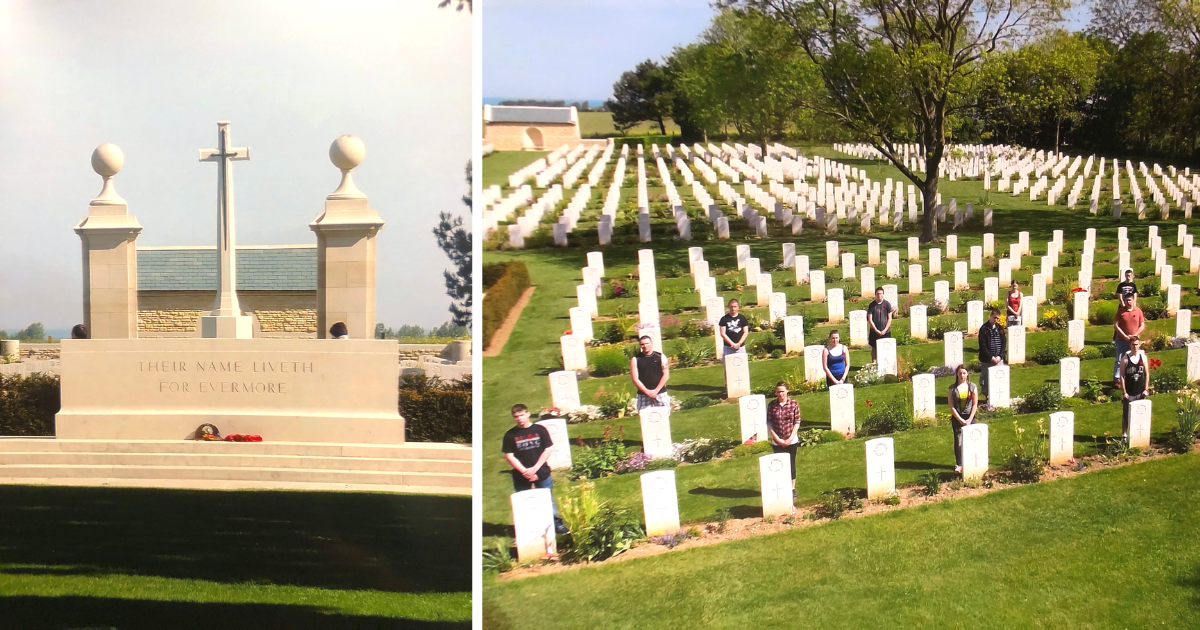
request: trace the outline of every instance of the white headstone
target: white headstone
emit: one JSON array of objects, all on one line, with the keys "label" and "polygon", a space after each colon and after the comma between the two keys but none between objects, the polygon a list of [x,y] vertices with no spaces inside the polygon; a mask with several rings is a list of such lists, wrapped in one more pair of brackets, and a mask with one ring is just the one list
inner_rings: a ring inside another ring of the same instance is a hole
[{"label": "white headstone", "polygon": [[963,464],[963,480],[981,479],[987,471],[989,453],[988,444],[988,425],[976,423],[963,427],[963,446],[962,450]]},{"label": "white headstone", "polygon": [[873,298],[876,286],[875,282],[874,269],[870,267],[864,267],[860,269],[860,297],[868,299]]},{"label": "white headstone", "polygon": [[828,323],[840,323],[845,317],[845,305],[843,293],[843,289],[839,288],[829,289],[827,296],[828,308]]},{"label": "white headstone", "polygon": [[773,289],[772,284],[772,276],[768,273],[761,273],[757,275],[757,280],[754,285],[756,289],[756,305],[760,307],[769,306],[770,298]]},{"label": "white headstone", "polygon": [[670,407],[664,406],[643,407],[639,414],[643,450],[650,458],[670,457],[673,452],[670,425]]},{"label": "white headstone", "polygon": [[913,399],[913,416],[917,419],[933,419],[936,415],[935,378],[933,374],[926,373],[912,375]]},{"label": "white headstone", "polygon": [[796,257],[795,272],[796,284],[807,284],[809,281],[809,276],[810,272],[809,267],[809,258],[806,254]]},{"label": "white headstone", "polygon": [[804,351],[803,316],[784,316],[785,352],[789,354],[795,352],[799,353]]},{"label": "white headstone", "polygon": [[1171,284],[1167,289],[1167,296],[1166,311],[1168,316],[1173,316],[1179,311],[1181,291],[1181,285],[1177,284]]},{"label": "white headstone", "polygon": [[726,398],[739,398],[750,394],[751,390],[747,354],[739,352],[724,357],[724,368],[727,394]]},{"label": "white headstone", "polygon": [[1088,291],[1080,291],[1074,293],[1073,304],[1073,319],[1079,320],[1086,322],[1088,318],[1089,310],[1089,303],[1090,295]]},{"label": "white headstone", "polygon": [[741,396],[739,402],[741,437],[741,442],[745,443],[753,437],[757,442],[769,439],[766,421],[766,404],[765,396],[761,394]]},{"label": "white headstone", "polygon": [[581,405],[577,383],[577,373],[572,370],[550,372],[549,378],[552,401],[553,406],[565,412],[573,411]]},{"label": "white headstone", "polygon": [[786,294],[781,292],[774,292],[769,295],[769,320],[772,324],[777,320],[786,317],[787,311],[787,305]]},{"label": "white headstone", "polygon": [[841,261],[842,275],[843,279],[855,279],[857,276],[857,270],[854,258],[854,254],[850,252],[841,254]]},{"label": "white headstone", "polygon": [[794,267],[795,263],[795,243],[782,243],[783,263],[785,267],[790,268]]},{"label": "white headstone", "polygon": [[575,307],[569,309],[570,318],[572,330],[572,334],[579,336],[585,341],[591,341],[593,337],[592,323],[590,313],[584,308]]},{"label": "white headstone", "polygon": [[899,252],[892,250],[886,252],[886,276],[890,278],[894,278],[899,276]]},{"label": "white headstone", "polygon": [[1070,352],[1076,353],[1082,350],[1085,342],[1084,329],[1084,320],[1073,319],[1068,322],[1068,348]]},{"label": "white headstone", "polygon": [[865,310],[855,310],[850,312],[849,319],[850,338],[849,345],[857,347],[867,345],[869,329],[867,322],[867,315]]},{"label": "white headstone", "polygon": [[1062,411],[1049,414],[1049,465],[1066,465],[1073,457],[1074,437],[1074,415],[1072,411]]},{"label": "white headstone", "polygon": [[970,269],[977,270],[982,268],[982,248],[979,246],[972,246],[970,250]]},{"label": "white headstone", "polygon": [[586,256],[588,267],[592,267],[597,269],[601,277],[605,276],[605,268],[603,260],[603,252],[588,252]]},{"label": "white headstone", "polygon": [[850,437],[854,436],[856,431],[854,401],[854,387],[850,384],[833,385],[829,388],[831,425],[831,429]]},{"label": "white headstone", "polygon": [[880,261],[880,243],[879,239],[868,239],[868,260],[867,264],[873,266],[878,265]]},{"label": "white headstone", "polygon": [[893,438],[883,437],[865,441],[867,482],[867,499],[875,499],[895,494],[895,480],[894,447]]},{"label": "white headstone", "polygon": [[748,258],[745,262],[746,284],[748,286],[756,286],[761,274],[760,263],[759,258]]},{"label": "white headstone", "polygon": [[949,301],[949,281],[934,281],[934,300],[939,304],[944,305],[948,305]]},{"label": "white headstone", "polygon": [[1060,393],[1065,397],[1071,397],[1078,394],[1080,385],[1080,360],[1077,356],[1060,359]]},{"label": "white headstone", "polygon": [[983,236],[982,253],[983,257],[990,258],[995,255],[995,238],[993,233],[985,233]]},{"label": "white headstone", "polygon": [[942,272],[941,267],[941,250],[938,248],[931,248],[929,251],[929,268],[930,266],[929,274],[930,276],[941,275]]},{"label": "white headstone", "polygon": [[[984,277],[984,295],[983,302],[988,303],[997,302],[999,299],[998,287],[999,289],[999,279],[995,277]],[[1001,260],[1002,263],[1006,261]]]},{"label": "white headstone", "polygon": [[950,260],[958,260],[958,250],[957,235],[946,235],[946,258]]},{"label": "white headstone", "polygon": [[662,470],[643,474],[640,479],[647,536],[659,536],[678,533],[680,527],[678,509],[678,501],[676,491],[675,470]]},{"label": "white headstone", "polygon": [[963,364],[963,333],[960,331],[950,331],[945,333],[943,341],[944,349],[944,366],[953,369],[962,364]]},{"label": "white headstone", "polygon": [[1021,320],[1026,330],[1036,330],[1038,320],[1036,299],[1032,296],[1025,296],[1022,298],[1021,315]]},{"label": "white headstone", "polygon": [[740,244],[735,247],[738,269],[741,270],[745,268],[745,263],[750,257],[750,246],[745,244]]},{"label": "white headstone", "polygon": [[1152,402],[1149,398],[1130,403],[1129,447],[1134,448],[1149,448],[1150,442],[1152,410]]},{"label": "white headstone", "polygon": [[1008,353],[1007,362],[1011,365],[1019,365],[1024,363],[1026,359],[1026,329],[1022,326],[1012,326],[1007,329],[1006,333],[1008,337]]},{"label": "white headstone", "polygon": [[1189,382],[1195,382],[1200,380],[1200,342],[1196,342],[1187,344],[1187,357],[1186,362],[1187,378]]},{"label": "white headstone", "polygon": [[977,334],[979,329],[983,324],[985,320],[983,311],[984,303],[978,300],[973,300],[968,302],[967,307],[967,333],[972,334]]},{"label": "white headstone", "polygon": [[908,291],[910,295],[914,295],[922,293],[922,266],[918,264],[909,266],[909,286]]},{"label": "white headstone", "polygon": [[553,502],[550,489],[539,488],[514,493],[510,497],[512,509],[518,562],[527,562],[556,555],[556,538],[553,519]]},{"label": "white headstone", "polygon": [[820,345],[811,345],[804,348],[804,369],[806,382],[811,383],[824,382],[826,378],[824,371],[824,366],[822,362],[824,346]]},{"label": "white headstone", "polygon": [[565,418],[549,418],[536,423],[545,427],[550,435],[551,441],[551,454],[547,462],[551,469],[572,469],[572,462],[567,424]]},{"label": "white headstone", "polygon": [[876,344],[878,367],[881,374],[888,375],[896,375],[898,371],[896,352],[896,338],[883,338],[877,340]]},{"label": "white headstone", "polygon": [[988,404],[997,408],[1006,408],[1011,406],[1010,395],[1010,366],[1006,365],[996,365],[989,369],[989,389]]},{"label": "white headstone", "polygon": [[927,339],[927,307],[924,305],[914,305],[909,309],[910,329],[910,336],[914,339]]},{"label": "white headstone", "polygon": [[588,371],[588,364],[586,352],[586,341],[579,335],[572,334],[559,337],[563,361],[564,370],[581,371]]},{"label": "white headstone", "polygon": [[997,284],[1000,286],[1007,287],[1011,285],[1012,277],[1012,267],[1011,262],[1008,258],[998,260],[998,273]]},{"label": "white headstone", "polygon": [[576,286],[577,303],[578,307],[586,309],[592,317],[599,317],[598,306],[595,293],[595,289],[592,285],[586,284]]},{"label": "white headstone", "polygon": [[908,259],[911,261],[920,261],[920,243],[918,237],[908,237]]},{"label": "white headstone", "polygon": [[810,288],[810,300],[815,303],[820,303],[825,301],[826,297],[824,272],[820,270],[813,270],[809,272]]},{"label": "white headstone", "polygon": [[760,480],[764,518],[772,518],[791,514],[793,510],[793,500],[790,470],[790,458],[787,452],[769,455],[765,455],[759,458]]},{"label": "white headstone", "polygon": [[1182,309],[1177,311],[1176,316],[1176,322],[1174,336],[1187,339],[1191,333],[1191,309]]}]

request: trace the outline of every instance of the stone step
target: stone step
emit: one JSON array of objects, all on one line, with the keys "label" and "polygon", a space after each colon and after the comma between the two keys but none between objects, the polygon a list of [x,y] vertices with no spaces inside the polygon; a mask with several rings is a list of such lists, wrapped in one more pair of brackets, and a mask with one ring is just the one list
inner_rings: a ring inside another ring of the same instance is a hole
[{"label": "stone step", "polygon": [[100,487],[126,487],[213,490],[288,490],[311,491],[378,492],[389,492],[413,494],[438,494],[471,496],[472,487],[412,486],[377,484],[367,484],[226,480],[154,479],[122,478],[89,478],[77,477],[67,478],[45,477],[0,477],[0,484]]},{"label": "stone step", "polygon": [[267,455],[321,457],[350,457],[400,459],[423,459],[472,461],[472,449],[467,445],[413,442],[397,445],[311,443],[307,442],[261,442],[257,443],[207,442],[188,440],[73,440],[49,438],[26,438],[0,437],[0,453],[59,452],[88,453],[171,453]]},{"label": "stone step", "polygon": [[81,479],[133,479],[158,481],[185,480],[338,484],[354,484],[380,486],[400,486],[451,489],[458,488],[470,492],[472,481],[470,473],[420,472],[285,468],[200,466],[81,465],[0,464],[0,478],[21,479],[54,479],[58,480]]},{"label": "stone step", "polygon": [[201,453],[169,453],[147,452],[124,453],[108,452],[61,452],[51,451],[13,452],[0,452],[0,465],[65,465],[110,466],[122,465],[137,466],[185,466],[255,468],[292,468],[334,470],[361,470],[395,472],[441,472],[471,474],[471,462],[467,460],[410,459],[367,457],[335,457],[296,455],[266,455],[242,453],[211,454]]}]

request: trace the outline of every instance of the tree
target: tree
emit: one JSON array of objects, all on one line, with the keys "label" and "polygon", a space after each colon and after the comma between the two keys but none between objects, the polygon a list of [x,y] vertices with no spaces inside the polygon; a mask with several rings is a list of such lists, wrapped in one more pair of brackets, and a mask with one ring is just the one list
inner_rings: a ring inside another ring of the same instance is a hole
[{"label": "tree", "polygon": [[1001,98],[1014,110],[1016,119],[1033,128],[1048,126],[1054,129],[1054,151],[1060,151],[1062,124],[1068,121],[1077,122],[1081,120],[1084,101],[1093,93],[1102,61],[1102,52],[1090,44],[1085,36],[1058,30],[1045,38],[1005,56],[1004,70],[998,83]]},{"label": "tree", "polygon": [[726,10],[716,16],[711,27],[703,34],[703,40],[715,46],[715,65],[718,90],[723,96],[726,111],[740,133],[759,142],[765,149],[771,140],[782,138],[809,94],[820,88],[814,66],[792,39],[786,25],[762,13],[754,11]]},{"label": "tree", "polygon": [[685,138],[700,138],[707,142],[709,133],[717,133],[728,120],[725,108],[725,102],[718,69],[718,47],[711,43],[697,43],[682,47],[676,47],[666,64],[674,90],[674,99],[672,105],[672,117]]},{"label": "tree", "polygon": [[653,121],[658,125],[662,134],[666,135],[665,120],[670,117],[673,97],[669,77],[665,69],[653,60],[647,60],[638,64],[634,70],[624,72],[613,87],[613,98],[606,101],[607,108],[612,112],[614,125],[623,132],[643,121]]},{"label": "tree", "polygon": [[39,322],[34,322],[25,329],[17,333],[17,339],[21,341],[41,341],[45,339],[45,333],[43,324]]},{"label": "tree", "polygon": [[[725,0],[727,4],[740,5],[766,13],[789,26],[803,52],[815,63],[826,89],[812,94],[807,106],[870,143],[909,180],[921,189],[924,206],[921,241],[936,241],[935,201],[938,190],[938,175],[955,120],[971,109],[982,57],[1024,38],[1061,19],[1066,0]],[[899,144],[916,141],[921,147],[924,177],[909,168]]]},{"label": "tree", "polygon": [[1089,34],[1115,43],[1123,46],[1132,36],[1146,32],[1153,26],[1154,12],[1147,0],[1092,0],[1090,7],[1091,18],[1085,31]]},{"label": "tree", "polygon": [[[454,324],[470,327],[472,319],[472,234],[463,227],[463,219],[459,216],[454,216],[447,212],[440,212],[439,217],[439,224],[433,231],[439,246],[446,254],[451,262],[453,271],[449,270],[444,271],[446,290],[452,301],[450,308]],[[472,176],[472,167],[469,161],[466,167],[467,193],[461,199],[470,211],[473,207],[473,202],[471,194]]]}]

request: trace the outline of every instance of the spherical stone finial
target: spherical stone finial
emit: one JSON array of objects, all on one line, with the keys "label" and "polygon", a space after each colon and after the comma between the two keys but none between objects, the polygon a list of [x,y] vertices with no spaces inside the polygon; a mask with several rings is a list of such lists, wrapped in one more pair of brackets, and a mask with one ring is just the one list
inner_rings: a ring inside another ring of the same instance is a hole
[{"label": "spherical stone finial", "polygon": [[329,155],[333,164],[343,171],[352,170],[360,164],[365,157],[365,146],[359,138],[353,135],[345,134],[334,140],[329,149]]},{"label": "spherical stone finial", "polygon": [[94,171],[106,179],[114,176],[122,169],[124,161],[124,155],[121,149],[117,145],[110,143],[106,143],[98,146],[94,151],[91,157],[91,164]]}]

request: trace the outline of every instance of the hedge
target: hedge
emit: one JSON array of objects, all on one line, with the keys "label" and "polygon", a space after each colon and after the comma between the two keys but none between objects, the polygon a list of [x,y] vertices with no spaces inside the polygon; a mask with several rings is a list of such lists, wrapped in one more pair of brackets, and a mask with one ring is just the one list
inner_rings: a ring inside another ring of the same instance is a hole
[{"label": "hedge", "polygon": [[6,376],[0,374],[0,435],[11,436],[54,436],[54,418],[60,407],[60,382],[58,376],[38,373],[24,377],[17,375]]},{"label": "hedge", "polygon": [[421,374],[402,377],[400,384],[399,411],[405,422],[406,441],[470,443],[472,434],[472,392],[470,376],[459,381],[447,382]]},{"label": "hedge", "polygon": [[500,262],[498,263],[488,263],[483,265],[482,270],[482,285],[485,292],[497,283],[503,276],[507,268],[507,263]]},{"label": "hedge", "polygon": [[503,274],[484,294],[482,314],[483,332],[483,347],[487,348],[490,344],[493,336],[526,289],[531,286],[528,271],[524,263],[519,261],[505,263],[505,270]]}]

